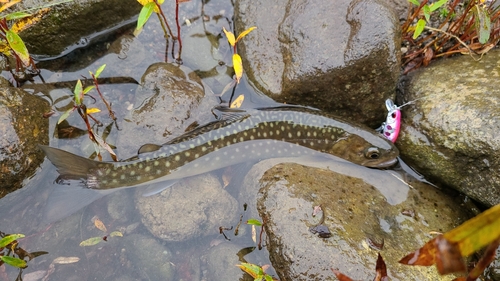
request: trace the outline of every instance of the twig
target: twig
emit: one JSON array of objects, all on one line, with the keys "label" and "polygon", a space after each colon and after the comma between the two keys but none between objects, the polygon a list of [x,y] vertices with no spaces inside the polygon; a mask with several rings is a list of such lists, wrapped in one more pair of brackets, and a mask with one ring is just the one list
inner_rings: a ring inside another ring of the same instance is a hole
[{"label": "twig", "polygon": [[426,26],[423,28],[433,31],[443,33],[454,38],[461,44],[469,51],[469,55],[476,61],[480,61],[481,59],[484,54],[483,52],[479,58],[474,57],[473,53],[475,53],[470,47],[457,36],[447,32],[440,29],[433,28],[431,27]]}]

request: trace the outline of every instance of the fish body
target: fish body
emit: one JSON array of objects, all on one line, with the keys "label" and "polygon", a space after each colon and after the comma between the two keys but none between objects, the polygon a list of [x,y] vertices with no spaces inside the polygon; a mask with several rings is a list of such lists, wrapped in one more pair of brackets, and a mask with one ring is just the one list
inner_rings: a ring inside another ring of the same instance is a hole
[{"label": "fish body", "polygon": [[401,123],[401,108],[394,104],[394,102],[390,99],[386,99],[386,107],[388,111],[387,118],[386,116],[386,121],[382,123],[381,127],[377,129],[380,132],[389,140],[394,143],[397,139],[399,135]]},{"label": "fish body", "polygon": [[285,106],[281,107],[245,110],[222,108],[217,108],[222,114],[222,119],[207,124],[170,141],[163,145],[146,145],[141,148],[137,157],[130,161],[118,162],[98,162],[78,156],[62,150],[45,146],[40,146],[49,159],[57,168],[62,179],[79,179],[88,189],[105,190],[144,185],[196,175],[248,161],[257,161],[270,158],[296,156],[327,153],[364,166],[380,168],[390,166],[396,163],[399,152],[393,144],[368,128],[364,128],[326,115],[319,111],[306,108]]}]

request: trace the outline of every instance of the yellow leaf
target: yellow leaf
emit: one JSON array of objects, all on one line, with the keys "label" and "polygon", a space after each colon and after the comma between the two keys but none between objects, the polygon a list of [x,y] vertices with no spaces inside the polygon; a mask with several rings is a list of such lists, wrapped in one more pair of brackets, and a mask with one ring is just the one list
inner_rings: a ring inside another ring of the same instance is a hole
[{"label": "yellow leaf", "polygon": [[104,232],[107,232],[107,230],[104,224],[100,219],[96,218],[95,217],[94,223],[95,227]]},{"label": "yellow leaf", "polygon": [[40,21],[41,21],[42,17],[46,14],[52,9],[49,8],[45,8],[41,9],[35,13],[28,17],[26,17],[16,21],[12,27],[11,30],[17,33],[18,33],[27,29],[33,26]]},{"label": "yellow leaf", "polygon": [[22,0],[14,0],[10,2],[6,4],[5,4],[1,7],[0,8],[0,12],[4,11],[5,10],[15,4],[21,1]]},{"label": "yellow leaf", "polygon": [[89,114],[97,113],[101,111],[99,108],[87,108],[86,113]]},{"label": "yellow leaf", "polygon": [[252,31],[253,30],[257,28],[255,27],[250,27],[240,34],[239,35],[236,40],[237,43],[241,38],[242,38]]},{"label": "yellow leaf", "polygon": [[239,83],[243,73],[243,69],[241,57],[237,54],[233,54],[233,67],[235,72],[237,83]]},{"label": "yellow leaf", "polygon": [[[244,100],[244,95],[241,95],[239,96],[231,103],[230,108],[240,108]],[[227,184],[226,185],[227,187]]]},{"label": "yellow leaf", "polygon": [[489,209],[452,230],[451,230],[444,234],[444,237],[453,243],[457,243],[460,248],[461,256],[467,256],[481,249],[500,237],[500,204]]},{"label": "yellow leaf", "polygon": [[227,38],[227,39],[231,46],[235,46],[235,42],[236,43],[234,34],[232,32],[228,31],[223,27],[223,30]]}]

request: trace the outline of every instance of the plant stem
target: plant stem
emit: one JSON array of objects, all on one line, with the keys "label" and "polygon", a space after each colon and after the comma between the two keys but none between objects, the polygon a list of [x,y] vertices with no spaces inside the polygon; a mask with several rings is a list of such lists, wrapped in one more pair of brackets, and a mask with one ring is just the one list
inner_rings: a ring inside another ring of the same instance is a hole
[{"label": "plant stem", "polygon": [[177,35],[177,39],[179,42],[179,48],[177,60],[178,63],[182,63],[181,55],[182,51],[182,46],[181,31],[179,23],[179,0],[176,0],[176,17]]}]

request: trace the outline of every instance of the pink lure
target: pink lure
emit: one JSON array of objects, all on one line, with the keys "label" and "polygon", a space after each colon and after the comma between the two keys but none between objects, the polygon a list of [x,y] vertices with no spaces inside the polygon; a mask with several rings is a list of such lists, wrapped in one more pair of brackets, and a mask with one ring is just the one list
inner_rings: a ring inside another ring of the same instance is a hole
[{"label": "pink lure", "polygon": [[401,119],[401,114],[400,107],[396,106],[391,99],[386,99],[386,107],[388,111],[388,116],[387,114],[386,120],[377,130],[383,134],[387,139],[394,143],[397,139],[400,131]]}]

